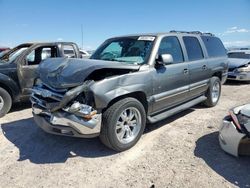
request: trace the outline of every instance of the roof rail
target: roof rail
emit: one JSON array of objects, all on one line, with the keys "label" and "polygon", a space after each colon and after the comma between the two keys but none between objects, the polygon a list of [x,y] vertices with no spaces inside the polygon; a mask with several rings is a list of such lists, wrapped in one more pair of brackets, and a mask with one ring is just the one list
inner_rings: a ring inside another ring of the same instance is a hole
[{"label": "roof rail", "polygon": [[182,33],[193,34],[206,35],[214,36],[214,34],[210,33],[205,33],[198,31],[181,31],[171,30],[170,33]]}]

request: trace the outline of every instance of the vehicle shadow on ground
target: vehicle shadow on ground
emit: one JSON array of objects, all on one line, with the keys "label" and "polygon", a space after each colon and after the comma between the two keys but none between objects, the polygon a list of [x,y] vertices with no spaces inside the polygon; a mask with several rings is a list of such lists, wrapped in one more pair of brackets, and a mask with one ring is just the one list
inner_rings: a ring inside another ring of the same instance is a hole
[{"label": "vehicle shadow on ground", "polygon": [[26,109],[31,108],[31,103],[28,101],[24,102],[22,102],[14,103],[9,113],[18,111]]},{"label": "vehicle shadow on ground", "polygon": [[241,157],[237,158],[225,153],[220,147],[219,145],[218,136],[218,132],[216,132],[203,136],[196,141],[196,147],[194,152],[195,156],[200,158],[204,160],[208,166],[209,166],[217,173],[233,184],[240,187],[250,187],[250,157]]},{"label": "vehicle shadow on ground", "polygon": [[[99,138],[93,138],[87,139],[66,137],[48,134],[35,125],[33,118],[29,118],[7,123],[2,124],[1,127],[3,133],[5,137],[19,149],[19,157],[18,161],[28,160],[27,159],[36,164],[57,163],[64,163],[68,158],[75,157],[95,158],[99,157],[103,157],[117,154],[117,152],[107,148],[100,142]],[[175,120],[188,114],[194,110],[190,109],[185,111],[171,117],[167,119],[154,124],[147,124],[145,134],[155,130]]]},{"label": "vehicle shadow on ground", "polygon": [[170,123],[173,122],[178,119],[185,116],[194,111],[195,111],[195,108],[191,108],[189,109],[188,109],[184,111],[178,113],[172,116],[170,116],[170,117],[160,121],[152,124],[148,123],[147,124],[145,128],[144,134],[150,133],[151,132],[162,127],[163,126],[165,126]]},{"label": "vehicle shadow on ground", "polygon": [[34,163],[38,164],[53,163],[63,163],[69,158],[80,156],[80,157],[93,158],[102,157],[116,154],[117,153],[107,148],[100,142],[98,138],[87,139],[66,137],[48,134],[35,125],[33,118],[29,118],[7,123],[5,123],[0,126],[5,137],[19,149],[19,157],[18,161],[22,161],[27,159]]}]

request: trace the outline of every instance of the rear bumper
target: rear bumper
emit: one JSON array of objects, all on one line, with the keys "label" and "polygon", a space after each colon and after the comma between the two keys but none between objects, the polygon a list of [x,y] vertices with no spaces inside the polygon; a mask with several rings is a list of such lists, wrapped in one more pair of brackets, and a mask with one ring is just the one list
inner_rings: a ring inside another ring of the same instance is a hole
[{"label": "rear bumper", "polygon": [[231,80],[248,81],[250,81],[250,72],[228,72],[228,79]]},{"label": "rear bumper", "polygon": [[76,137],[89,138],[96,137],[100,134],[101,124],[101,114],[97,114],[94,116],[89,120],[79,117],[76,116],[76,115],[65,112],[59,112],[51,113],[44,111],[38,107],[34,105],[32,107],[34,119],[37,125],[45,131],[52,134],[67,136]]}]

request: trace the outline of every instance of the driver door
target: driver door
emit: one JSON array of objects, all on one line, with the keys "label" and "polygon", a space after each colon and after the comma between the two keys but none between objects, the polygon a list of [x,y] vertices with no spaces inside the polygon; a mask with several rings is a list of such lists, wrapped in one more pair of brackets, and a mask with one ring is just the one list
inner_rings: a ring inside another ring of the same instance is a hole
[{"label": "driver door", "polygon": [[160,112],[177,105],[185,101],[188,95],[189,89],[190,77],[189,79],[188,64],[184,60],[183,52],[179,40],[176,36],[168,36],[163,38],[159,46],[158,55],[164,54],[168,54],[172,55],[173,59],[173,63],[166,65],[160,65],[155,68],[154,78],[154,94],[155,102],[153,108],[154,113]]},{"label": "driver door", "polygon": [[46,59],[48,58],[57,57],[57,49],[54,47],[49,46],[43,47],[45,46],[41,47],[37,47],[30,50],[27,50],[27,53],[23,56],[22,57],[21,62],[19,65],[19,69],[18,73],[19,81],[22,91],[23,95],[27,95],[30,94],[30,90],[29,89],[33,87],[35,79],[38,75],[37,74],[37,69],[41,61]]}]

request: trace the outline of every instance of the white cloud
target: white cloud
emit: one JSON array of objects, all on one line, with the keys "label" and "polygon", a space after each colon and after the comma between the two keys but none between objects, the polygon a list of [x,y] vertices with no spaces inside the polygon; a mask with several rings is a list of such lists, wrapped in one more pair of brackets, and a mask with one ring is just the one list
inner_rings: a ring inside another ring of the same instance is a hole
[{"label": "white cloud", "polygon": [[57,41],[63,41],[63,38],[57,38]]},{"label": "white cloud", "polygon": [[224,32],[224,36],[225,34],[238,33],[246,33],[250,32],[250,30],[243,28],[239,28],[235,26],[230,28],[229,28]]},{"label": "white cloud", "polygon": [[250,46],[250,40],[248,41],[227,41],[223,42],[226,47],[241,47]]}]

